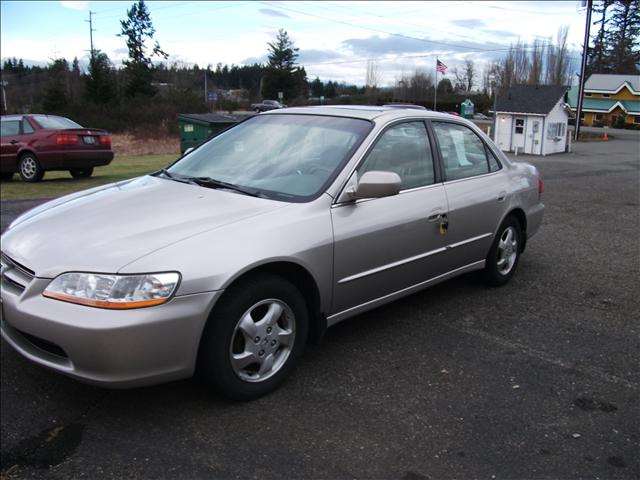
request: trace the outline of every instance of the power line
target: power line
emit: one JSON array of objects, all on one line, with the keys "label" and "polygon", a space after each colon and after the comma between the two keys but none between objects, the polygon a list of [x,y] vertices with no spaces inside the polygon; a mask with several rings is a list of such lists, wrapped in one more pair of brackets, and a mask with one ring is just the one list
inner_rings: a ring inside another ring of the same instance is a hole
[{"label": "power line", "polygon": [[[492,49],[482,48],[475,48],[471,46],[436,41],[423,38],[414,37],[384,30],[355,24],[318,15],[305,12],[280,5],[273,5],[268,2],[261,1],[261,3],[273,8],[290,11],[304,15],[320,19],[353,27],[367,30],[416,41],[445,46],[449,48],[457,48],[465,50],[469,53],[488,52],[496,52],[507,51],[511,49],[511,47],[504,47]],[[551,43],[544,44],[542,45],[547,46],[553,45]],[[525,47],[522,49],[529,49],[533,47]]]}]

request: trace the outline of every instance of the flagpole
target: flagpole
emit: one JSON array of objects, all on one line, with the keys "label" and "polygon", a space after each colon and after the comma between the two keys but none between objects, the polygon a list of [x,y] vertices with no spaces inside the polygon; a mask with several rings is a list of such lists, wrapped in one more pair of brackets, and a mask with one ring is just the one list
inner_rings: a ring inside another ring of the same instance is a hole
[{"label": "flagpole", "polygon": [[436,58],[436,66],[435,75],[434,94],[434,111],[437,111],[437,84],[438,62],[438,58]]}]

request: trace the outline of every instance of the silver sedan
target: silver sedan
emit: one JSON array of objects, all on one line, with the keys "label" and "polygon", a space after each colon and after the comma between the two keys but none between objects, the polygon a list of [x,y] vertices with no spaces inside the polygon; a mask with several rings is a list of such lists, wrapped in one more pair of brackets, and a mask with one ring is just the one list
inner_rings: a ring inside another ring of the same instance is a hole
[{"label": "silver sedan", "polygon": [[473,123],[448,115],[404,107],[297,107],[252,117],[196,148],[157,173],[57,198],[17,218],[2,237],[2,337],[20,353],[37,363],[87,382],[112,387],[138,386],[189,377],[197,371],[223,394],[236,399],[254,399],[274,389],[290,374],[307,341],[319,341],[326,328],[348,318],[461,274],[481,269],[488,284],[501,286],[513,276],[528,239],[538,230],[543,217],[542,182],[534,166],[511,162]]}]

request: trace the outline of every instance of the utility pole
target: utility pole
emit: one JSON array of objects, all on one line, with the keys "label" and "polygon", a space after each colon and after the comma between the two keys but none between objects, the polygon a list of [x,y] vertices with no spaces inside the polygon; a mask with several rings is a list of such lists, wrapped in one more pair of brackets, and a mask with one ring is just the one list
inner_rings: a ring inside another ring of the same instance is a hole
[{"label": "utility pole", "polygon": [[93,65],[94,57],[93,34],[93,32],[96,30],[92,28],[92,15],[96,13],[95,12],[89,11],[89,20],[85,20],[85,22],[88,22],[90,27],[90,56],[91,62]]},{"label": "utility pole", "polygon": [[204,100],[206,105],[208,106],[208,101],[207,82],[207,78],[208,68],[206,68],[204,74]]},{"label": "utility pole", "polygon": [[584,41],[582,57],[581,70],[579,82],[578,100],[576,112],[575,131],[575,141],[578,141],[580,131],[583,102],[585,79],[586,66],[588,51],[588,47],[590,36],[591,15],[593,0],[587,0],[587,10]]},{"label": "utility pole", "polygon": [[4,110],[4,114],[8,113],[8,109],[6,96],[6,92],[5,88],[8,84],[8,82],[4,80],[1,81],[2,91],[3,104]]}]

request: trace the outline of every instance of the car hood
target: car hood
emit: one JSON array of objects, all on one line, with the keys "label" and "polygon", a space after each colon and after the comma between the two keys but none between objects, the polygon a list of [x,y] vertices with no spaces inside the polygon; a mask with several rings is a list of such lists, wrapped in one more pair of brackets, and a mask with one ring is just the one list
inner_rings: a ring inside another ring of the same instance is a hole
[{"label": "car hood", "polygon": [[20,217],[2,237],[2,252],[13,260],[34,271],[38,277],[51,278],[65,271],[117,272],[127,264],[149,253],[189,237],[285,207],[290,204],[245,195],[226,190],[216,190],[145,175],[139,178],[78,193],[42,205]]}]

